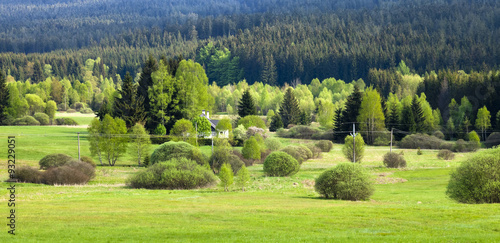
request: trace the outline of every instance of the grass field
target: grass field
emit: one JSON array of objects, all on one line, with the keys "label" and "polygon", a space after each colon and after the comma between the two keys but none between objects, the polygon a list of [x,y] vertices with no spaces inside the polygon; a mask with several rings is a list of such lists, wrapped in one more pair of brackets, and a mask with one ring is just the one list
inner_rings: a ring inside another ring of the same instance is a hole
[{"label": "grass field", "polygon": [[[428,242],[500,242],[500,204],[469,205],[457,203],[447,198],[445,192],[450,172],[471,154],[458,154],[453,161],[443,161],[436,158],[437,151],[423,150],[423,155],[417,155],[416,150],[403,150],[409,167],[405,169],[387,169],[382,166],[382,155],[388,151],[389,147],[368,147],[362,164],[370,170],[376,183],[376,191],[369,201],[354,202],[322,199],[313,189],[314,180],[322,171],[346,160],[341,154],[341,145],[335,145],[331,152],[323,154],[321,158],[304,162],[299,173],[289,178],[264,177],[261,164],[249,167],[252,178],[251,185],[244,192],[234,186],[229,193],[218,187],[213,188],[185,191],[131,189],[125,185],[127,177],[142,169],[126,156],[117,162],[115,167],[97,166],[97,177],[85,186],[51,186],[31,184],[16,184],[16,236],[7,235],[8,193],[5,189],[0,199],[4,233],[0,233],[0,242],[13,241],[113,241],[236,241],[247,242],[344,241],[365,242],[369,241]],[[76,131],[84,137],[86,133],[85,128],[58,127],[1,127],[0,136],[6,138],[8,134],[16,135],[17,165],[27,165],[36,166],[40,158],[47,154],[59,152],[77,157]],[[6,139],[0,139],[0,162],[6,165]],[[89,155],[88,142],[83,138],[81,143],[82,155]],[[2,166],[0,181],[7,179],[6,166]],[[202,147],[203,153],[210,153],[210,146]],[[283,140],[287,143],[304,142],[299,140]],[[2,182],[2,188],[7,188],[11,184]]]}]

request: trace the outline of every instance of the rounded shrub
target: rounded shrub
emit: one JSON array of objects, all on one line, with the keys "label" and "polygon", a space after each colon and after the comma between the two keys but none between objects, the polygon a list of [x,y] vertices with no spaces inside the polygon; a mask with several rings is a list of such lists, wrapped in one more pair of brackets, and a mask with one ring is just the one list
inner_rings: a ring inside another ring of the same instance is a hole
[{"label": "rounded shrub", "polygon": [[80,110],[80,113],[85,114],[90,114],[94,113],[92,109],[90,108],[84,108]]},{"label": "rounded shrub", "polygon": [[500,203],[500,148],[496,148],[480,152],[476,154],[468,160],[463,162],[451,175],[446,192],[449,197],[459,202],[466,203]]},{"label": "rounded shrub", "polygon": [[33,183],[41,183],[42,181],[42,172],[38,170],[39,169],[32,167],[25,166],[18,168],[15,172],[15,176],[18,181],[18,182]]},{"label": "rounded shrub", "polygon": [[500,145],[500,132],[494,132],[490,134],[484,142],[484,145],[489,148]]},{"label": "rounded shrub", "polygon": [[263,169],[267,176],[289,176],[293,175],[298,172],[300,168],[300,164],[293,157],[288,154],[284,152],[278,151],[270,153],[265,160],[263,165]]},{"label": "rounded shrub", "polygon": [[177,142],[171,141],[162,144],[156,148],[150,157],[150,163],[154,164],[165,161],[175,158],[185,158],[196,161],[198,164],[203,165],[205,164],[205,160],[200,150],[196,147],[186,142]]},{"label": "rounded shrub", "polygon": [[69,156],[64,154],[51,154],[46,156],[39,161],[40,169],[45,170],[46,170],[52,167],[57,167],[62,166],[70,162],[78,161]]},{"label": "rounded shrub", "polygon": [[252,136],[244,142],[244,145],[242,149],[242,153],[243,157],[247,159],[260,160],[261,158],[261,150],[258,142],[256,138]]},{"label": "rounded shrub", "polygon": [[396,153],[390,152],[388,153],[386,153],[383,157],[383,162],[386,167],[391,168],[404,168],[407,166],[406,161],[402,155]]},{"label": "rounded shrub", "polygon": [[280,149],[282,146],[282,144],[278,138],[270,137],[264,141],[266,148],[272,151],[276,151]]},{"label": "rounded shrub", "polygon": [[13,122],[13,125],[22,125],[35,126],[40,125],[40,122],[35,119],[34,117],[30,116],[23,116],[25,117],[15,119]]},{"label": "rounded shrub", "polygon": [[33,117],[41,124],[39,125],[48,125],[50,124],[50,120],[48,115],[44,113],[42,113],[38,112],[40,113],[35,113]]},{"label": "rounded shrub", "polygon": [[302,163],[305,159],[304,155],[299,152],[296,148],[297,147],[293,145],[289,145],[285,147],[279,150],[279,151],[284,152],[291,156],[295,159],[296,159],[299,164],[303,164]]},{"label": "rounded shrub", "polygon": [[310,158],[319,158],[322,151],[321,149],[314,144],[310,143],[303,145],[306,146],[312,153],[312,157]]},{"label": "rounded shrub", "polygon": [[322,173],[316,180],[315,189],[322,197],[335,199],[348,200],[367,200],[373,194],[374,190],[373,183],[370,178],[370,175],[361,165],[353,163],[342,163]]},{"label": "rounded shrub", "polygon": [[322,152],[329,152],[333,147],[333,143],[331,141],[327,140],[320,140],[322,141],[318,141],[315,145],[319,148],[320,148]]},{"label": "rounded shrub", "polygon": [[[91,178],[84,172],[79,170],[77,167],[73,166],[64,165],[59,167],[51,167],[43,173],[42,183],[50,185],[67,185],[84,184],[88,182]],[[89,167],[93,169],[90,165]],[[85,163],[80,163],[83,164]]]},{"label": "rounded shrub", "polygon": [[200,165],[196,162],[186,158],[183,157],[179,158],[173,158],[167,161],[155,164],[129,178],[127,184],[134,188],[159,189],[190,189],[208,187],[214,185],[217,181],[216,176],[206,167]]},{"label": "rounded shrub", "polygon": [[435,131],[432,135],[435,137],[439,139],[444,140],[445,136],[443,133],[444,132],[442,132],[438,130],[439,131]]},{"label": "rounded shrub", "polygon": [[56,118],[56,124],[59,125],[75,126],[79,124],[73,119],[71,118]]},{"label": "rounded shrub", "polygon": [[89,179],[89,180],[95,177],[95,168],[90,164],[83,162],[74,160],[62,166],[66,166],[77,170],[86,175]]},{"label": "rounded shrub", "polygon": [[454,154],[453,152],[447,149],[442,149],[444,150],[440,150],[437,155],[437,158],[445,160],[453,160],[455,155]]},{"label": "rounded shrub", "polygon": [[81,161],[90,165],[94,168],[96,168],[96,164],[91,157],[85,156],[81,156],[80,161]]},{"label": "rounded shrub", "polygon": [[256,127],[264,129],[266,129],[266,125],[264,121],[258,116],[254,115],[249,115],[240,119],[237,123],[238,127],[239,125],[243,125],[247,130],[250,127]]}]

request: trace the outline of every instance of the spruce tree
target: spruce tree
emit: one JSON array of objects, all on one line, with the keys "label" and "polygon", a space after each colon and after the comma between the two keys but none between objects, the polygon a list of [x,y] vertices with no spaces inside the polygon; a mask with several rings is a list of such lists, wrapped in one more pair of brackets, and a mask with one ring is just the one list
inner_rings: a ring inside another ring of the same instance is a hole
[{"label": "spruce tree", "polygon": [[[139,85],[137,89],[137,99],[143,99],[142,107],[145,112],[147,117],[150,117],[151,108],[150,105],[150,99],[148,93],[148,89],[152,86],[153,82],[152,77],[152,73],[158,70],[158,65],[156,59],[150,54],[143,66],[139,81]],[[152,123],[149,118],[146,123],[146,129],[150,131],[154,130],[156,126]]]},{"label": "spruce tree", "polygon": [[133,78],[128,71],[125,76],[125,80],[123,82],[122,88],[119,92],[121,97],[115,99],[113,112],[115,117],[118,117],[124,120],[127,128],[130,128],[136,124],[136,123],[144,121],[146,115],[144,111],[143,105],[143,101],[142,97],[138,99],[137,97],[135,84],[134,86],[133,82]]},{"label": "spruce tree", "polygon": [[416,95],[413,98],[411,106],[411,109],[413,117],[415,124],[414,132],[423,132],[425,129],[425,125],[424,123],[425,119],[423,111],[420,103]]},{"label": "spruce tree", "polygon": [[32,79],[33,83],[39,83],[44,81],[44,75],[43,70],[41,65],[38,61],[34,63],[33,70],[33,74]]},{"label": "spruce tree", "polygon": [[6,80],[4,76],[2,71],[0,71],[0,124],[3,124],[5,119],[7,115],[6,110],[8,106],[9,96],[9,91],[6,84]]},{"label": "spruce tree", "polygon": [[343,136],[337,136],[342,130],[342,119],[343,108],[341,107],[339,107],[335,112],[332,123],[333,125],[334,139],[338,141],[342,141],[340,140],[343,139]]},{"label": "spruce tree", "polygon": [[255,115],[257,114],[255,105],[254,104],[253,99],[248,89],[243,93],[243,95],[239,102],[238,107],[238,115],[243,118],[244,117],[250,115]]},{"label": "spruce tree", "polygon": [[387,129],[391,130],[393,128],[397,128],[400,119],[397,108],[397,104],[396,103],[392,103],[389,109],[389,113],[386,121],[386,125]]},{"label": "spruce tree", "polygon": [[400,124],[401,122],[400,129],[407,132],[414,133],[416,129],[416,125],[415,121],[413,117],[413,113],[411,107],[411,105],[405,105],[402,110]]},{"label": "spruce tree", "polygon": [[299,120],[301,125],[310,125],[311,121],[311,117],[310,116],[306,111],[302,111],[301,113],[300,111],[300,116]]},{"label": "spruce tree", "polygon": [[[347,100],[345,104],[345,107],[342,112],[341,127],[341,131],[351,131],[352,129],[352,124],[356,122],[358,117],[362,99],[362,94],[358,86],[354,84],[354,89],[352,94],[348,96]],[[344,134],[340,136],[345,138]]]},{"label": "spruce tree", "polygon": [[98,117],[101,122],[104,118],[106,114],[111,114],[111,111],[109,103],[107,98],[105,97],[101,106],[97,112],[96,113],[96,117]]},{"label": "spruce tree", "polygon": [[270,128],[269,126],[269,131],[274,132],[278,130],[279,128],[283,128],[283,123],[279,114],[275,114],[271,119]]},{"label": "spruce tree", "polygon": [[298,124],[300,120],[300,109],[299,104],[296,98],[293,93],[292,87],[288,88],[284,96],[284,99],[280,107],[280,111],[279,113],[281,117],[281,119],[285,128],[290,124]]}]

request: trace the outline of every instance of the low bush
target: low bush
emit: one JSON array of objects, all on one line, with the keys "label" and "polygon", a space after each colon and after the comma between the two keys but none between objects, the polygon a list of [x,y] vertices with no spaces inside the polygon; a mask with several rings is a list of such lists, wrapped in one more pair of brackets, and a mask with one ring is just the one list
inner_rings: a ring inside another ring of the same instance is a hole
[{"label": "low bush", "polygon": [[71,108],[77,111],[79,111],[84,108],[85,108],[85,104],[80,102],[75,102],[75,103],[71,105]]},{"label": "low bush", "polygon": [[81,156],[80,161],[81,161],[90,165],[94,168],[96,168],[96,164],[91,157],[85,156]]},{"label": "low bush", "polygon": [[240,159],[245,165],[245,166],[249,167],[247,166],[252,166],[256,161],[252,159],[245,159],[242,154],[240,150],[236,149],[233,149],[232,154]]},{"label": "low bush", "polygon": [[150,160],[151,164],[155,164],[161,162],[173,159],[174,158],[185,158],[196,161],[198,164],[203,165],[207,162],[206,161],[201,152],[198,148],[188,143],[184,142],[176,142],[170,141],[161,145],[157,147],[151,155]]},{"label": "low bush", "polygon": [[273,137],[269,137],[264,141],[266,148],[272,151],[276,151],[280,149],[282,146],[282,144],[279,139]]},{"label": "low bush", "polygon": [[461,164],[451,175],[446,192],[449,197],[459,202],[466,203],[500,203],[500,148],[496,148],[480,152]]},{"label": "low bush", "polygon": [[321,129],[312,127],[311,126],[297,125],[298,126],[294,126],[287,130],[283,129],[278,129],[276,133],[278,137],[288,138],[307,139],[323,140],[323,139],[332,137],[331,136],[330,131],[322,131]]},{"label": "low bush", "polygon": [[[80,171],[77,167],[73,166],[64,165],[59,167],[51,167],[43,173],[42,183],[50,185],[67,185],[84,184],[88,182],[91,178],[87,174],[82,171]],[[88,165],[87,166],[94,169]],[[83,164],[85,163],[80,163]]]},{"label": "low bush", "polygon": [[319,148],[320,148],[322,152],[330,152],[330,151],[333,147],[333,143],[331,141],[327,140],[320,140],[322,141],[318,141],[315,145]]},{"label": "low bush", "polygon": [[48,169],[52,167],[59,167],[71,162],[77,161],[70,156],[63,154],[51,154],[46,156],[39,161],[40,169],[44,170]]},{"label": "low bush", "polygon": [[21,125],[36,126],[40,125],[40,122],[35,119],[34,117],[30,116],[23,116],[25,117],[15,119],[12,124],[15,125]]},{"label": "low bush", "polygon": [[15,172],[15,176],[18,181],[18,182],[33,183],[41,183],[42,179],[43,173],[36,168],[32,167],[25,166],[18,168],[17,168]]},{"label": "low bush", "polygon": [[69,109],[65,112],[70,113],[75,113],[78,112],[74,109]]},{"label": "low bush", "polygon": [[182,157],[179,158],[173,158],[164,162],[157,163],[142,171],[134,175],[127,180],[127,184],[134,188],[159,189],[191,189],[208,187],[214,185],[217,181],[217,179],[213,173],[206,167],[200,165],[195,161]]},{"label": "low bush", "polygon": [[455,155],[454,154],[453,152],[447,149],[442,149],[444,150],[440,150],[437,155],[437,158],[445,160],[453,160]]},{"label": "low bush", "polygon": [[312,157],[310,158],[319,158],[321,154],[322,150],[314,144],[310,143],[303,145],[306,146],[312,153]]},{"label": "low bush", "polygon": [[42,113],[38,112],[40,113],[35,113],[33,117],[41,124],[39,125],[50,125],[50,119],[48,115],[44,113]]},{"label": "low bush", "polygon": [[435,131],[433,134],[433,136],[439,139],[444,140],[445,136],[443,133],[444,132],[439,131]]},{"label": "low bush", "polygon": [[233,154],[231,154],[229,158],[228,164],[230,165],[234,175],[236,175],[238,172],[245,164],[239,157]]},{"label": "low bush", "polygon": [[300,164],[293,157],[286,153],[281,151],[277,151],[271,153],[265,160],[263,165],[263,169],[267,176],[289,176],[293,175],[298,172],[300,168]]},{"label": "low bush", "polygon": [[463,140],[464,139],[460,139],[456,141],[452,148],[452,151],[457,152],[464,152],[468,151],[468,143]]},{"label": "low bush", "polygon": [[243,157],[247,159],[260,160],[261,158],[261,150],[256,138],[252,136],[244,142],[244,147],[243,145],[242,151]]},{"label": "low bush", "polygon": [[75,119],[70,118],[56,118],[55,120],[57,125],[62,125],[75,126],[79,124],[74,120]]},{"label": "low bush", "polygon": [[266,129],[266,125],[264,121],[258,116],[254,115],[248,115],[238,120],[237,125],[242,125],[247,129],[251,127],[255,127],[263,129]]},{"label": "low bush", "polygon": [[490,134],[484,142],[484,145],[488,148],[492,148],[492,147],[500,145],[500,132],[494,132]]},{"label": "low bush", "polygon": [[430,136],[426,134],[411,134],[413,135],[408,135],[403,138],[399,143],[399,147],[404,148],[412,149],[416,149],[419,147],[422,149],[440,149],[442,144],[446,142],[445,141],[434,136]]},{"label": "low bush", "polygon": [[312,152],[307,147],[299,145],[289,145],[285,147],[279,150],[288,154],[294,158],[301,164],[306,160],[312,158]]},{"label": "low bush", "polygon": [[76,161],[72,161],[64,165],[63,166],[63,167],[66,166],[77,170],[88,176],[89,179],[93,179],[95,176],[95,168],[90,164],[84,162],[78,161],[74,160]]},{"label": "low bush", "polygon": [[384,165],[388,168],[404,168],[407,166],[406,161],[402,155],[396,153],[390,152],[384,155],[383,160]]},{"label": "low bush", "polygon": [[316,179],[315,188],[316,192],[326,198],[345,200],[350,200],[354,201],[359,200],[367,200],[373,194],[374,190],[373,183],[370,178],[370,175],[361,165],[353,163],[342,163],[324,172]]},{"label": "low bush", "polygon": [[265,139],[266,137],[267,139],[267,134],[266,134],[264,129],[253,126],[247,129],[247,137],[256,136],[258,135]]},{"label": "low bush", "polygon": [[79,112],[83,114],[91,114],[95,112],[90,108],[84,108],[79,111]]}]

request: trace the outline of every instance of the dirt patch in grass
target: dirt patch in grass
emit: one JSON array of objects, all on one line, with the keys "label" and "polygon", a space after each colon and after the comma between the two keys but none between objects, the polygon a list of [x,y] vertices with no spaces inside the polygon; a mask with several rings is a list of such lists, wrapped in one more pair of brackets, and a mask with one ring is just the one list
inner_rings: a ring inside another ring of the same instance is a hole
[{"label": "dirt patch in grass", "polygon": [[389,184],[402,183],[407,182],[407,180],[402,178],[388,177],[394,173],[390,172],[385,172],[383,173],[376,173],[374,174],[378,177],[375,178],[375,184]]},{"label": "dirt patch in grass", "polygon": [[312,180],[311,180],[308,179],[304,180],[300,183],[303,184],[305,188],[314,188],[315,182],[316,181]]}]

